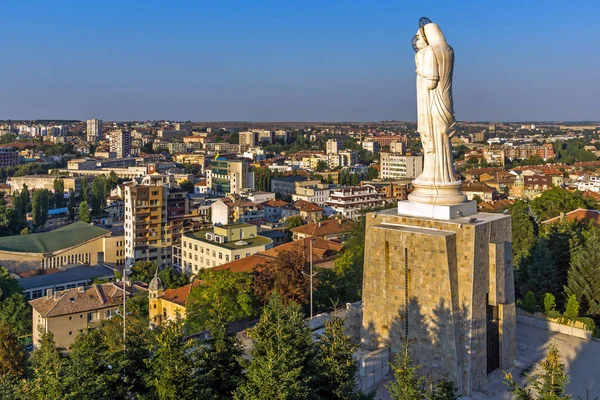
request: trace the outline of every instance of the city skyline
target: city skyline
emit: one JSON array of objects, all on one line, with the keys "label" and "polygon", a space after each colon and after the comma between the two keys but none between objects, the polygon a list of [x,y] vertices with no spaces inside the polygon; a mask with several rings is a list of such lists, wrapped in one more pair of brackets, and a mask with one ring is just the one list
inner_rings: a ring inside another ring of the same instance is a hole
[{"label": "city skyline", "polygon": [[[418,18],[424,15],[445,26],[448,38],[456,53],[454,91],[456,118],[462,121],[591,121],[600,119],[593,100],[600,90],[600,81],[593,78],[600,56],[588,51],[600,44],[591,24],[581,23],[581,17],[598,11],[598,4],[582,1],[576,9],[557,2],[545,3],[545,8],[508,1],[497,6],[467,2],[453,8],[444,3],[422,5],[381,2],[376,5],[335,3],[282,4],[264,1],[250,5],[183,3],[164,9],[154,2],[124,5],[108,2],[97,8],[82,4],[72,6],[38,3],[6,5],[4,26],[0,27],[0,34],[7,39],[0,44],[9,61],[0,65],[0,76],[6,77],[0,100],[0,119],[102,119],[106,121],[151,120],[234,121],[411,121],[415,121],[413,51],[405,38],[414,35]],[[90,23],[90,14],[98,23]]]}]

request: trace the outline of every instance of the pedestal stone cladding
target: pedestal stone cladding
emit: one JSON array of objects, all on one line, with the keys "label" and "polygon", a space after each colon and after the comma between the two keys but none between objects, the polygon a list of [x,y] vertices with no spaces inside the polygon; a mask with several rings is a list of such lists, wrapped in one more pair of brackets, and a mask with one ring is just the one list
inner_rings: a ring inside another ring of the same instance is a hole
[{"label": "pedestal stone cladding", "polygon": [[464,396],[486,384],[488,370],[488,319],[492,319],[498,331],[495,349],[499,354],[499,368],[508,369],[512,367],[516,358],[516,319],[512,254],[511,216],[501,214],[477,213],[466,218],[440,220],[398,215],[394,209],[367,214],[363,291],[363,317],[361,331],[361,347],[370,350],[389,346],[393,357],[402,348],[405,338],[409,340],[414,361],[423,366],[423,374],[446,375],[457,383]]}]

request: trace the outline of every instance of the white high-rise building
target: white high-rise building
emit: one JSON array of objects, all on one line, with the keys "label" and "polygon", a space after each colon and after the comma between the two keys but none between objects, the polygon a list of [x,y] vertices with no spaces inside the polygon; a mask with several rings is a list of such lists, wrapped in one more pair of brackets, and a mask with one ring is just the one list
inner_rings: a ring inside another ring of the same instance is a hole
[{"label": "white high-rise building", "polygon": [[102,139],[102,120],[96,119],[87,120],[87,141],[95,143]]},{"label": "white high-rise building", "polygon": [[110,151],[115,153],[117,158],[125,158],[129,156],[131,151],[131,135],[129,131],[117,130],[110,133]]},{"label": "white high-rise building", "polygon": [[404,155],[397,153],[380,153],[380,179],[415,179],[423,172],[423,155]]}]

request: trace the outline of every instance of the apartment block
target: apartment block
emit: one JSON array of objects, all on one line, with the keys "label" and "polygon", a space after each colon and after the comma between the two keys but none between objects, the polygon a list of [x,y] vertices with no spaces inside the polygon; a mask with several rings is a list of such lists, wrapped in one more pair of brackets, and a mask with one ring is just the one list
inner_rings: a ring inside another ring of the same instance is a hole
[{"label": "apartment block", "polygon": [[249,182],[249,165],[247,160],[221,160],[217,159],[209,162],[209,167],[206,172],[206,178],[208,189],[215,193],[222,194],[235,193],[239,194],[244,189],[254,186],[254,182]]},{"label": "apartment block", "polygon": [[335,213],[342,216],[343,218],[357,220],[361,215],[361,209],[377,207],[383,206],[386,202],[381,194],[377,191],[375,187],[371,185],[364,185],[359,187],[350,187],[332,190],[330,193],[330,198],[326,203]]},{"label": "apartment block", "polygon": [[125,236],[125,263],[129,266],[138,261],[155,261],[161,269],[170,266],[172,257],[171,249],[172,245],[178,243],[183,231],[183,220],[189,209],[189,201],[185,193],[178,190],[172,189],[172,176],[154,174],[145,176],[141,184],[125,185],[125,220],[124,224]]},{"label": "apartment block", "polygon": [[258,252],[272,248],[272,240],[259,235],[255,225],[240,223],[216,226],[191,233],[185,233],[182,238],[181,244],[173,247],[173,263],[175,267],[188,274],[197,274],[201,269],[210,268],[247,257]]},{"label": "apartment block", "polygon": [[87,120],[87,132],[86,130],[87,137],[87,141],[90,142],[95,143],[103,139],[102,128],[102,120],[96,119]]},{"label": "apartment block", "polygon": [[110,151],[115,153],[117,158],[121,159],[129,156],[131,152],[131,133],[128,131],[121,130],[117,130],[110,133]]},{"label": "apartment block", "polygon": [[10,148],[0,148],[0,167],[11,167],[15,166],[19,164],[19,157],[17,153],[14,149]]},{"label": "apartment block", "polygon": [[382,152],[380,155],[380,179],[413,179],[418,177],[422,173],[423,167],[423,157],[420,155],[403,155],[396,153],[386,153]]}]

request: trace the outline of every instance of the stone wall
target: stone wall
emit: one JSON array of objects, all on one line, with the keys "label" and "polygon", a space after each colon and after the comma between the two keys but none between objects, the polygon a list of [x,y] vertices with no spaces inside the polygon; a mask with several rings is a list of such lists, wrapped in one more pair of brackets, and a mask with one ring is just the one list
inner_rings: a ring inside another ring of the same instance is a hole
[{"label": "stone wall", "polygon": [[363,293],[363,321],[361,331],[361,347],[372,351],[389,345],[393,357],[402,347],[407,336],[415,362],[438,374],[445,373],[459,385],[463,394],[467,395],[485,384],[487,377],[487,329],[486,310],[488,304],[495,307],[499,318],[500,344],[500,368],[510,368],[516,357],[516,338],[510,217],[505,215],[477,213],[475,223],[468,219],[438,220],[401,216],[393,209],[367,215]]}]

